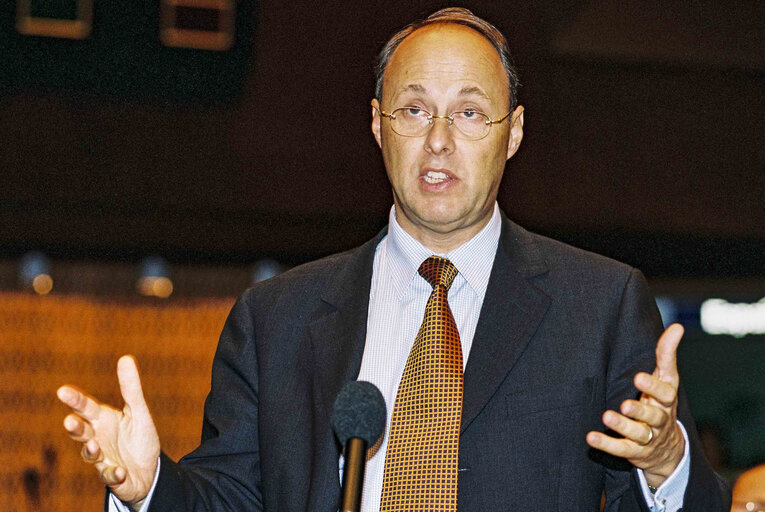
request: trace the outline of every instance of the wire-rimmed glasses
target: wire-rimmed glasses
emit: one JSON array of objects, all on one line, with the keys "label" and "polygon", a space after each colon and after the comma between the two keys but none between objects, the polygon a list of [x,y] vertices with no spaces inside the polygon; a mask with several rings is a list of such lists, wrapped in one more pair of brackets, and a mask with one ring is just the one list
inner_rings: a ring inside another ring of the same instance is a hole
[{"label": "wire-rimmed glasses", "polygon": [[487,136],[493,124],[501,123],[510,116],[511,112],[509,112],[497,120],[493,120],[486,114],[477,110],[471,109],[452,112],[451,114],[442,116],[434,115],[420,107],[400,107],[389,113],[379,109],[380,114],[390,120],[392,130],[399,135],[407,137],[415,137],[425,135],[434,124],[436,119],[445,119],[450,127],[457,128],[454,132],[456,137],[468,140],[478,140]]}]

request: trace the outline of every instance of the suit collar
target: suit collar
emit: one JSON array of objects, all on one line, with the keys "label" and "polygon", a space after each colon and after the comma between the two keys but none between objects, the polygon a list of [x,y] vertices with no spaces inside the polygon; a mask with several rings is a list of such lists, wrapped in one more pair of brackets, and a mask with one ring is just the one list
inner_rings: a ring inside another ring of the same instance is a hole
[{"label": "suit collar", "polygon": [[502,252],[498,252],[498,257],[507,257],[515,271],[525,278],[531,278],[546,273],[548,268],[537,242],[537,237],[510,220],[502,212],[502,232],[500,238],[500,244]]},{"label": "suit collar", "polygon": [[488,223],[472,238],[462,245],[447,253],[435,253],[406,232],[397,222],[395,206],[390,209],[388,235],[380,249],[388,252],[382,263],[387,266],[397,295],[400,300],[417,276],[419,267],[426,258],[435,255],[449,259],[459,271],[459,279],[466,281],[480,300],[484,298],[502,227],[502,216],[495,202],[493,214]]}]

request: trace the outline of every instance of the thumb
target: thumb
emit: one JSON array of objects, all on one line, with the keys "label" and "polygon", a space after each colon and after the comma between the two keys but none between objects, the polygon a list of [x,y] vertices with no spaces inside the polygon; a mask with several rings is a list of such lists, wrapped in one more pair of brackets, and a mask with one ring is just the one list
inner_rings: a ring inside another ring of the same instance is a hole
[{"label": "thumb", "polygon": [[677,349],[684,332],[682,325],[676,323],[669,326],[662,334],[658,341],[656,349],[657,377],[661,380],[675,385],[679,385],[679,375],[677,367]]},{"label": "thumb", "polygon": [[136,362],[134,357],[130,355],[124,355],[119,359],[117,371],[120,388],[123,399],[133,412],[144,411],[149,411],[145,401]]}]

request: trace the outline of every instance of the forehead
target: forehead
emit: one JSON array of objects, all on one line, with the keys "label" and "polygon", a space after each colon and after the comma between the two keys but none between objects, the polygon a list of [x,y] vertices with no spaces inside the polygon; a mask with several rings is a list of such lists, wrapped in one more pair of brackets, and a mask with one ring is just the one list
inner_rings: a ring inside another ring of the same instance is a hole
[{"label": "forehead", "polygon": [[383,95],[389,99],[398,95],[403,91],[419,89],[429,93],[445,93],[457,90],[478,89],[494,101],[506,101],[509,93],[507,76],[498,53],[489,41],[472,29],[461,25],[451,24],[435,24],[418,29],[403,40],[393,54],[386,68],[383,81]]}]

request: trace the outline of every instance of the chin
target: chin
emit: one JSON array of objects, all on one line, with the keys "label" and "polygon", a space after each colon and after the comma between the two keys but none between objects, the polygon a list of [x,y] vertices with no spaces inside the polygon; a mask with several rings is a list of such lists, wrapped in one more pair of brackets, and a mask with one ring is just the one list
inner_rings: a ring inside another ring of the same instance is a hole
[{"label": "chin", "polygon": [[464,218],[452,214],[450,215],[432,215],[423,218],[425,224],[430,227],[433,231],[441,233],[447,233],[463,226],[464,224]]}]

